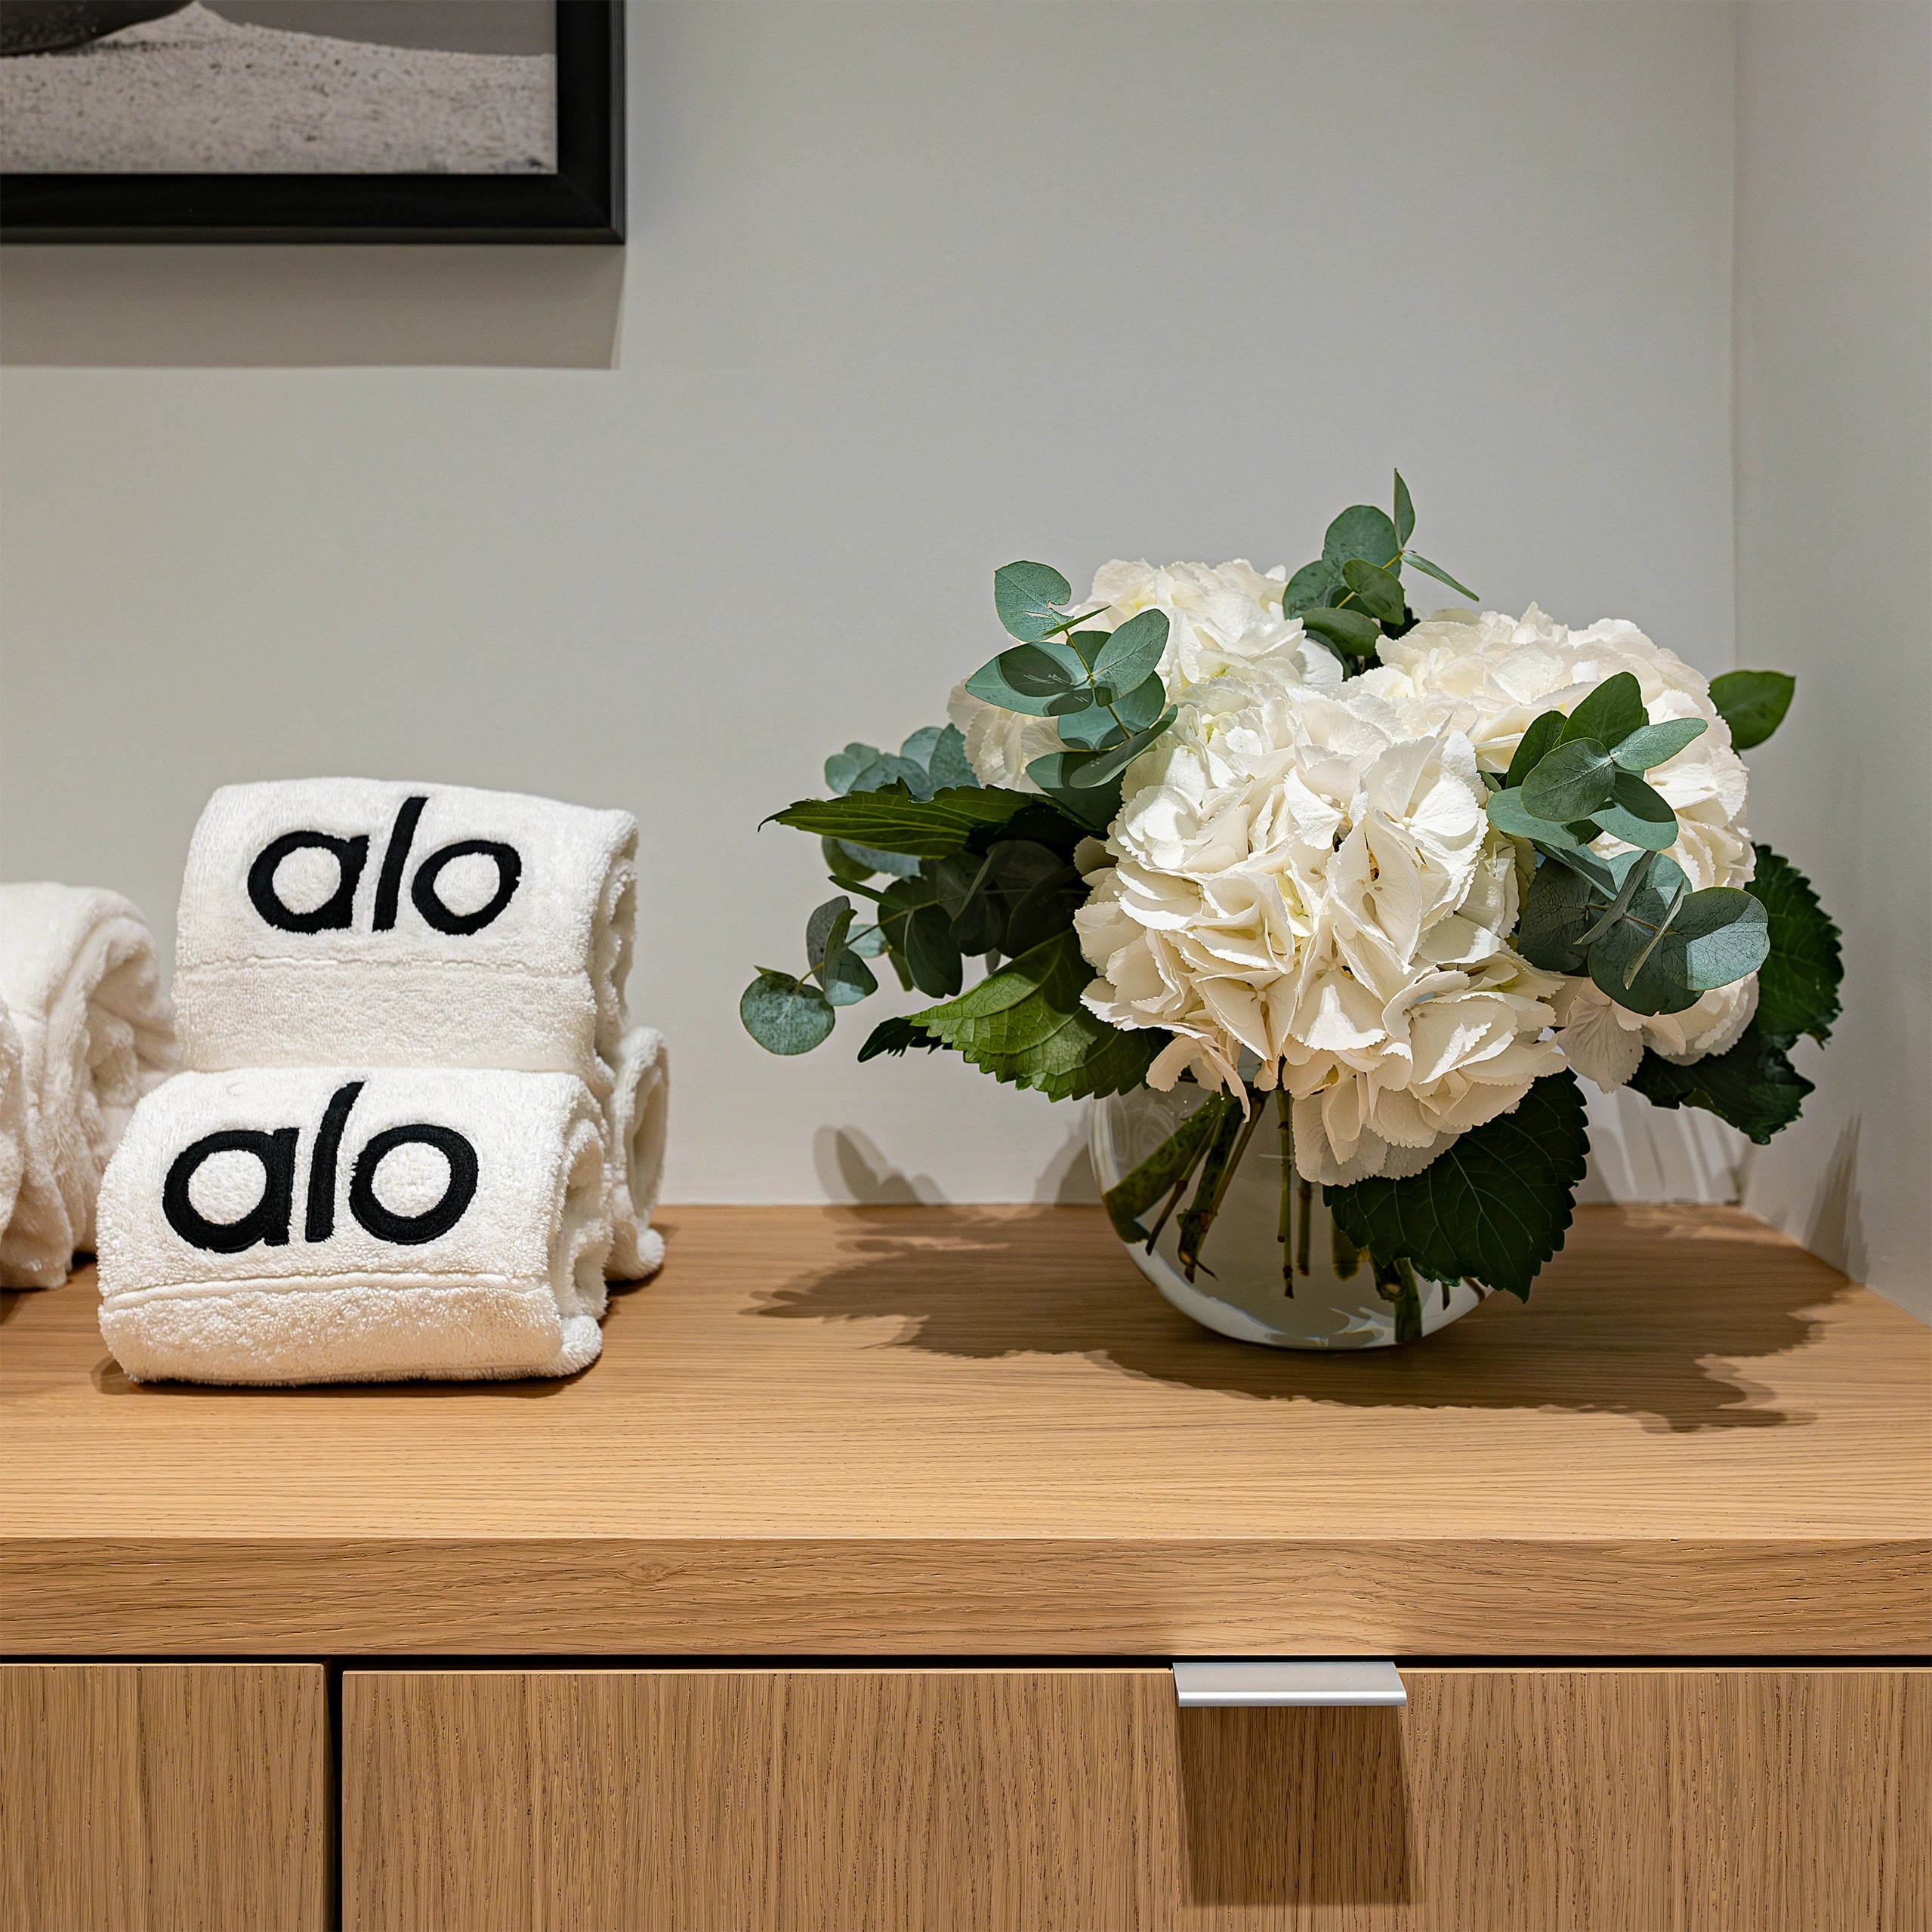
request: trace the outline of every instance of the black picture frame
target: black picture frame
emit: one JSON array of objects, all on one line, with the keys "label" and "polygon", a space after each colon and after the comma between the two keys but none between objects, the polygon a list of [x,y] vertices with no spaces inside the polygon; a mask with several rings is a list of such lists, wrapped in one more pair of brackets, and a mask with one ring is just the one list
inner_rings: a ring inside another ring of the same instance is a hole
[{"label": "black picture frame", "polygon": [[557,0],[557,171],[553,174],[0,174],[0,242],[403,242],[622,243],[625,200],[623,0]]}]

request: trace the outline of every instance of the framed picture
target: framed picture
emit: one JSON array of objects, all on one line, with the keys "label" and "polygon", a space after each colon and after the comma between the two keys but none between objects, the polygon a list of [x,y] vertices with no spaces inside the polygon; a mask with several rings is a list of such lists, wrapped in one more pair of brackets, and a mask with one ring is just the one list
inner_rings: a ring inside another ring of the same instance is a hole
[{"label": "framed picture", "polygon": [[623,237],[623,0],[0,0],[0,239],[10,242],[621,242]]}]

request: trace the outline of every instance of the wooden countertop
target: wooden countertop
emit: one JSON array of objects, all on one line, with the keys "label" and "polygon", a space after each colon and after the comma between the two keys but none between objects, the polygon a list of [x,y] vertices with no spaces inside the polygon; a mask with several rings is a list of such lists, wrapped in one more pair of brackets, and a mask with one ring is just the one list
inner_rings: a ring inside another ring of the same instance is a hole
[{"label": "wooden countertop", "polygon": [[129,1384],[100,1340],[91,1271],[57,1292],[8,1295],[0,1336],[2,1647],[17,1654],[876,1653],[1886,1654],[1932,1644],[1932,1333],[1741,1212],[1590,1207],[1526,1309],[1500,1295],[1444,1333],[1409,1349],[1342,1356],[1275,1353],[1218,1338],[1168,1307],[1132,1270],[1096,1209],[914,1208],[669,1210],[669,1261],[656,1282],[615,1298],[602,1361],[571,1382],[249,1390]]}]

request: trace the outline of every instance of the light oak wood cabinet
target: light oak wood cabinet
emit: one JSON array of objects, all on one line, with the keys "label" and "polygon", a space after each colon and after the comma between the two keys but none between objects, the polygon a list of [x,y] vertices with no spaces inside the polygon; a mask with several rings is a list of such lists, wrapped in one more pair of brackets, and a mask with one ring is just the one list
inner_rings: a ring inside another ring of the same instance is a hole
[{"label": "light oak wood cabinet", "polygon": [[0,1932],[319,1932],[329,1922],[333,1819],[324,1671],[321,1665],[123,1665],[11,1664],[0,1668]]},{"label": "light oak wood cabinet", "polygon": [[1918,1932],[1932,1922],[1932,1865],[1923,1812],[1932,1765],[1932,1674],[1895,1670],[1409,1670],[1407,1710],[1179,1710],[1165,1669],[909,1669],[350,1671],[343,1681],[343,1901],[346,1932],[1251,1932],[1358,1927],[1384,1932]]}]

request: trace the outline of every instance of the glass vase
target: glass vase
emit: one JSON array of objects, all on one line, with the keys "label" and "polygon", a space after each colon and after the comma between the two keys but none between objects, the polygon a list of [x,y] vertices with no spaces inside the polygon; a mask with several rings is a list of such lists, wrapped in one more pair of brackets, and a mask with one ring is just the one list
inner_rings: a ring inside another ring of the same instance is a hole
[{"label": "glass vase", "polygon": [[[1276,1347],[1348,1350],[1420,1340],[1477,1306],[1485,1292],[1466,1282],[1443,1285],[1415,1276],[1406,1264],[1381,1268],[1346,1239],[1322,1202],[1322,1190],[1293,1174],[1288,1132],[1270,1095],[1263,1095],[1195,1258],[1192,1278],[1180,1248],[1184,1216],[1197,1202],[1198,1180],[1190,1177],[1174,1197],[1140,1216],[1156,1238],[1126,1243],[1134,1263],[1169,1302],[1204,1326],[1235,1339]],[[1183,1082],[1168,1094],[1142,1088],[1091,1103],[1088,1143],[1097,1184],[1104,1193],[1158,1150],[1210,1096],[1204,1088]]]}]

